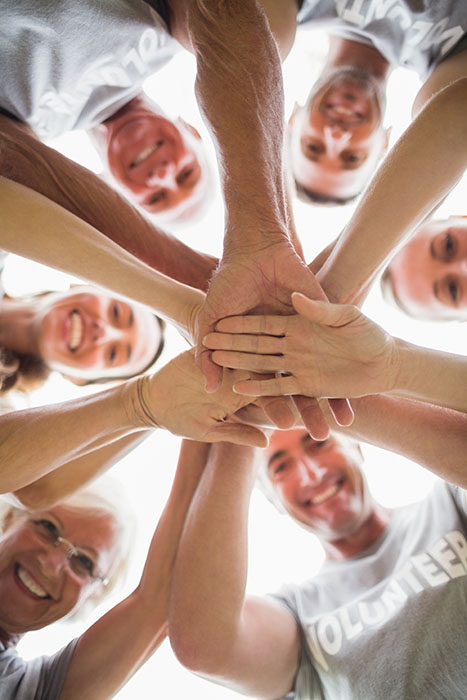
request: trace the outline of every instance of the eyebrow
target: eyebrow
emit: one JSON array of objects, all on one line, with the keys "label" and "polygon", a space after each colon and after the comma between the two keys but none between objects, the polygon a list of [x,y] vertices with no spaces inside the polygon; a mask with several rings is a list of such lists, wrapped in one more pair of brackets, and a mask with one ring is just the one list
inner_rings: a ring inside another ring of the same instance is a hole
[{"label": "eyebrow", "polygon": [[129,308],[129,314],[128,323],[128,327],[130,327],[133,325],[134,321],[134,315],[133,310],[130,306]]},{"label": "eyebrow", "polygon": [[438,259],[438,258],[434,244],[434,240],[436,240],[433,238],[430,243],[429,249],[431,257],[436,260]]},{"label": "eyebrow", "polygon": [[131,359],[132,353],[132,348],[130,343],[128,343],[127,346],[127,362]]},{"label": "eyebrow", "polygon": [[439,300],[440,300],[439,291],[440,293],[439,284],[439,283],[436,279],[433,283],[433,289],[435,297]]}]

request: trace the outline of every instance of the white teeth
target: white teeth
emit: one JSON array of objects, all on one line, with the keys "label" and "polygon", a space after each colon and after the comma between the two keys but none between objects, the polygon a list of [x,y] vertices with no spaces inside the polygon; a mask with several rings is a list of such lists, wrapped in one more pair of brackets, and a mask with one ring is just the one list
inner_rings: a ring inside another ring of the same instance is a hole
[{"label": "white teeth", "polygon": [[39,597],[44,598],[48,597],[47,592],[35,582],[21,566],[18,566],[17,571],[18,577],[26,588],[35,595]]},{"label": "white teeth", "polygon": [[353,110],[343,106],[339,105],[333,107],[333,111],[339,114],[341,114],[345,116],[354,116],[355,112]]},{"label": "white teeth", "polygon": [[326,500],[332,497],[340,488],[339,484],[335,484],[323,492],[319,495],[314,497],[311,501],[312,505],[318,505],[322,503]]},{"label": "white teeth", "polygon": [[161,144],[158,140],[157,142],[147,147],[136,156],[134,160],[130,163],[133,168],[141,163],[150,156],[153,152],[159,148]]},{"label": "white teeth", "polygon": [[73,311],[70,315],[70,321],[69,342],[68,340],[69,349],[73,351],[77,349],[81,343],[83,331],[83,323],[80,315],[78,311]]}]

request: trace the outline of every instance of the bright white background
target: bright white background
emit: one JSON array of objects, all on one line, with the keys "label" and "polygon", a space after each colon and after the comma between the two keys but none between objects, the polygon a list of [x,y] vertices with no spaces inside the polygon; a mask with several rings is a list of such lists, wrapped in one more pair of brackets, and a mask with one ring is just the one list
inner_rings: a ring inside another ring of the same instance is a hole
[{"label": "bright white background", "polygon": [[[301,580],[313,574],[319,567],[323,556],[321,548],[312,536],[275,511],[260,493],[254,493],[251,509],[249,591],[255,593],[274,591],[285,581]],[[169,490],[179,447],[179,439],[161,431],[154,434],[140,447],[113,469],[114,476],[123,482],[138,518],[138,535],[135,542],[132,570],[124,592],[129,592],[138,582],[148,544]],[[180,667],[166,642],[145,666],[118,695],[118,699],[150,698],[160,695],[166,698],[201,697],[205,700],[238,697],[236,694],[197,678]],[[432,476],[409,461],[365,445],[366,473],[375,497],[386,506],[393,507],[422,498],[433,482]],[[413,321],[382,301],[379,289],[374,288],[363,310],[392,333],[419,344],[464,354],[466,346],[465,325],[455,322],[439,324]],[[214,156],[205,127],[200,117],[193,94],[194,62],[191,56],[182,51],[168,66],[146,82],[144,90],[172,116],[182,116],[198,128],[209,147],[213,163]],[[327,41],[321,32],[304,32],[298,38],[295,46],[284,66],[287,115],[291,112],[294,100],[303,104],[309,87],[318,74],[326,53]],[[311,259],[341,231],[356,205],[328,208],[294,202],[297,227],[302,240],[307,260]],[[31,262],[10,256],[4,276],[5,286],[10,293],[23,294],[44,289],[67,288],[70,278]],[[419,85],[417,76],[399,68],[389,80],[386,123],[393,126],[391,144],[395,141],[410,120],[410,105]],[[218,189],[216,201],[201,222],[176,233],[188,244],[216,255],[220,255],[223,229],[223,209]],[[81,624],[58,623],[44,630],[29,634],[20,644],[19,650],[26,658],[54,652],[85,629]],[[53,146],[96,172],[102,171],[99,159],[84,133],[78,132],[53,141]],[[30,398],[30,405],[52,402],[83,394],[59,376],[53,376],[46,387]],[[465,213],[465,179],[439,209],[440,218]],[[161,364],[185,348],[185,344],[170,327]],[[97,617],[115,602],[115,598],[95,612]],[[393,209],[397,215],[397,201]]]}]

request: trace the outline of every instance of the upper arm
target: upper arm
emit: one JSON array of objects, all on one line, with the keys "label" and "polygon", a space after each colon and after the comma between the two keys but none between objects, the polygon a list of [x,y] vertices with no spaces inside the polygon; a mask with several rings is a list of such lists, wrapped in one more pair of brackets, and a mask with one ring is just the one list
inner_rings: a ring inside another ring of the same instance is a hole
[{"label": "upper arm", "polygon": [[243,694],[258,698],[271,700],[285,695],[292,689],[300,655],[300,638],[298,626],[292,614],[282,605],[270,598],[247,597],[244,603],[241,617],[239,621],[237,631],[227,652],[222,654],[212,665],[203,659],[200,664],[196,650],[190,659],[190,648],[197,640],[187,640],[187,645],[183,650],[183,642],[178,644],[175,650],[180,661],[191,670],[211,680]]},{"label": "upper arm", "polygon": [[438,92],[454,82],[460,79],[467,77],[467,48],[465,50],[446,59],[439,64],[422,86],[415,99],[412,110],[412,118],[415,118],[420,111],[431,98]]}]

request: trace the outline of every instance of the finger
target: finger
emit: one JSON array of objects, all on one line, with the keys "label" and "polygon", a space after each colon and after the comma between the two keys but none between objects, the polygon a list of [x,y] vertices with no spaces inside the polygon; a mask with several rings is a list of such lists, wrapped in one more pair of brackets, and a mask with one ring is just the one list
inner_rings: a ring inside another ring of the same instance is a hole
[{"label": "finger", "polygon": [[284,371],[285,359],[283,356],[269,355],[256,355],[248,353],[237,353],[217,350],[212,352],[212,361],[221,366],[236,369],[247,370],[262,373],[267,372]]},{"label": "finger", "polygon": [[338,327],[346,324],[353,320],[358,313],[357,309],[350,305],[334,304],[322,301],[312,300],[299,293],[292,293],[292,302],[296,311],[311,321],[317,323],[334,327]]},{"label": "finger", "polygon": [[215,330],[223,333],[258,334],[266,334],[274,336],[284,336],[290,323],[290,316],[256,315],[234,316],[224,318],[217,322]]},{"label": "finger", "polygon": [[276,337],[265,335],[230,334],[226,333],[215,332],[207,334],[203,339],[202,342],[205,347],[214,350],[223,350],[245,352],[259,354],[277,354],[281,353],[284,346],[283,337]]},{"label": "finger", "polygon": [[354,412],[351,405],[350,401],[347,399],[329,399],[329,407],[338,425],[345,427],[349,427],[353,423],[354,417]]},{"label": "finger", "polygon": [[320,408],[316,399],[302,396],[294,396],[293,399],[298,410],[302,418],[304,425],[312,437],[316,440],[325,440],[329,435],[329,427]]},{"label": "finger", "polygon": [[210,442],[217,442],[224,441],[242,445],[247,445],[255,447],[266,447],[268,444],[268,440],[265,434],[260,430],[250,425],[246,425],[242,424],[225,422],[226,423],[220,423],[211,429],[206,436],[206,440]]},{"label": "finger", "polygon": [[263,410],[266,415],[278,429],[288,429],[294,426],[296,421],[296,417],[292,401],[290,397],[282,396],[275,396],[271,398],[264,398],[258,399],[257,403]]},{"label": "finger", "polygon": [[223,369],[219,366],[212,362],[210,357],[211,353],[209,350],[204,350],[200,353],[199,360],[199,365],[205,379],[205,389],[207,393],[214,393],[220,388],[222,383]]},{"label": "finger", "polygon": [[233,389],[235,393],[258,397],[276,396],[287,395],[291,395],[299,393],[300,389],[297,384],[296,379],[291,375],[286,377],[277,377],[269,379],[257,380],[246,380],[238,382],[234,385]]}]

